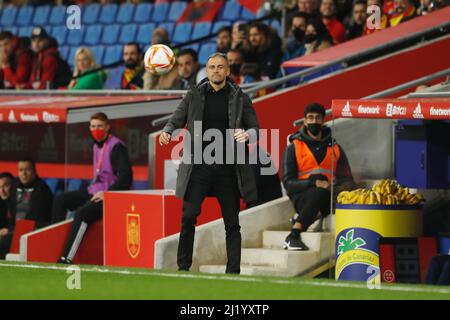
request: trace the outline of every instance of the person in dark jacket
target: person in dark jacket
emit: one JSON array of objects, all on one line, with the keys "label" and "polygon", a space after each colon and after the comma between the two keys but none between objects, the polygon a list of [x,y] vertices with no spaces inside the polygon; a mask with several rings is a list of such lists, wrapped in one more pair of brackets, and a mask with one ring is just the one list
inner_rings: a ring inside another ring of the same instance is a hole
[{"label": "person in dark jacket", "polygon": [[290,142],[283,155],[283,183],[288,195],[292,202],[297,213],[293,220],[294,225],[284,244],[284,248],[290,250],[309,250],[301,239],[301,232],[305,231],[317,220],[325,217],[330,214],[331,184],[335,195],[344,190],[352,189],[354,185],[352,173],[345,152],[331,137],[331,130],[323,125],[325,116],[325,110],[323,106],[313,102],[305,108],[305,125],[296,133],[290,136]]},{"label": "person in dark jacket", "polygon": [[127,149],[124,143],[110,132],[110,128],[109,120],[106,114],[100,112],[91,115],[90,124],[90,131],[92,136],[95,141],[93,148],[93,165],[95,174],[93,180],[86,190],[73,191],[63,193],[56,197],[53,207],[52,214],[52,222],[55,223],[66,219],[67,210],[75,210],[74,221],[72,228],[61,257],[58,263],[71,264],[87,229],[88,225],[102,218],[103,214],[103,202],[104,192],[108,190],[130,190],[133,181],[131,164],[130,163]]},{"label": "person in dark jacket", "polygon": [[[183,99],[162,131],[159,141],[162,146],[169,143],[172,137],[178,134],[180,129],[186,126],[187,130],[183,148],[183,158],[178,171],[176,191],[176,195],[184,200],[177,260],[179,270],[188,271],[192,264],[192,260],[195,226],[204,198],[211,194],[217,198],[221,206],[226,232],[226,243],[228,262],[226,268],[226,273],[240,273],[241,239],[239,221],[240,195],[247,203],[257,199],[257,192],[252,165],[245,160],[246,155],[238,152],[232,153],[229,148],[242,149],[247,142],[256,142],[259,125],[250,98],[233,81],[228,79],[230,71],[226,55],[219,53],[215,53],[208,58],[206,66],[207,72],[207,78],[191,89]],[[212,131],[218,132],[222,139],[218,152],[215,147],[211,155],[214,159],[203,158],[211,145],[206,145],[204,134]],[[230,154],[236,155],[233,160],[228,158]]]},{"label": "person in dark jacket", "polygon": [[8,172],[2,172],[0,175],[0,259],[4,259],[6,255],[9,251],[12,239],[13,234],[12,225],[13,209],[15,194],[14,177]]}]

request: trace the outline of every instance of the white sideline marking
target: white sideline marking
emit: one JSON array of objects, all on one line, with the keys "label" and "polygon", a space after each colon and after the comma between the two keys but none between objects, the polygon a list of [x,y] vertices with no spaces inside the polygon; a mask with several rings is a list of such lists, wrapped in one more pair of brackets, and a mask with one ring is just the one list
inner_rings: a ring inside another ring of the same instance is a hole
[{"label": "white sideline marking", "polygon": [[[80,271],[85,272],[110,273],[112,274],[131,275],[154,276],[174,278],[202,279],[209,280],[221,280],[243,282],[265,283],[269,283],[289,285],[306,285],[322,287],[326,287],[349,288],[370,290],[365,283],[346,283],[335,281],[337,282],[317,282],[309,280],[303,280],[297,283],[287,280],[268,279],[248,277],[232,276],[222,276],[191,274],[172,273],[146,272],[123,270],[116,270],[103,267],[95,267],[91,268],[80,268]],[[438,287],[416,288],[412,286],[394,285],[386,285],[382,284],[380,290],[407,292],[450,294],[450,289],[442,288]],[[66,271],[68,267],[36,265],[30,264],[4,264],[0,263],[0,267],[26,268],[33,269],[40,269],[51,270]]]}]

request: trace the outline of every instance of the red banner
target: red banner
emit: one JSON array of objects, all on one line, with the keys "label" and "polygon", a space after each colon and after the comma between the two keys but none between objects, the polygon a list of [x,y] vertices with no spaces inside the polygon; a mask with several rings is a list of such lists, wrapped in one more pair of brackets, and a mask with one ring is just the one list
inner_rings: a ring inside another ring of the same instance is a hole
[{"label": "red banner", "polygon": [[379,100],[332,100],[332,113],[335,118],[368,118],[385,119],[438,120],[450,120],[450,99],[381,99]]},{"label": "red banner", "polygon": [[214,21],[214,20],[222,6],[221,0],[216,2],[192,2],[188,5],[183,13],[178,20],[177,23],[186,22],[210,22]]},{"label": "red banner", "polygon": [[256,15],[258,11],[261,7],[263,3],[263,1],[261,0],[239,0],[239,2],[242,6],[250,11]]}]

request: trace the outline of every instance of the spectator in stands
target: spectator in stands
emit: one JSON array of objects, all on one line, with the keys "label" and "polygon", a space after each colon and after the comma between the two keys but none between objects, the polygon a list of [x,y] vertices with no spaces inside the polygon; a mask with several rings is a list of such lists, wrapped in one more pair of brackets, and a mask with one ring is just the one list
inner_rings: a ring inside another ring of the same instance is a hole
[{"label": "spectator in stands", "polygon": [[353,5],[355,1],[356,0],[337,0],[335,1],[336,9],[336,17],[344,26],[350,22]]},{"label": "spectator in stands", "polygon": [[367,15],[366,11],[367,7],[366,4],[366,0],[356,0],[353,4],[352,14],[352,18],[349,24],[346,29],[347,31],[347,39],[350,40],[361,36],[363,33],[366,26]]},{"label": "spectator in stands", "polygon": [[394,3],[395,12],[394,13],[390,18],[389,22],[390,26],[395,26],[399,24],[410,20],[416,17],[416,9],[415,5],[414,0],[395,0]]},{"label": "spectator in stands", "polygon": [[[241,75],[240,84],[249,84],[258,82],[262,81],[266,81],[271,80],[266,76],[262,76],[260,65],[255,63],[247,62],[242,65],[241,70]],[[272,88],[261,88],[257,92],[249,94],[250,98],[255,98],[263,96],[275,90]]]},{"label": "spectator in stands", "polygon": [[2,172],[0,175],[0,259],[4,259],[9,250],[12,238],[12,230],[10,230],[14,209],[15,200],[15,196],[14,177],[8,172]]},{"label": "spectator in stands", "polygon": [[333,43],[336,44],[341,43],[345,41],[345,29],[343,25],[336,17],[336,5],[335,0],[322,0],[320,7],[320,11],[322,22],[324,23],[333,39]]},{"label": "spectator in stands", "polygon": [[248,33],[248,25],[246,22],[242,21],[238,21],[233,24],[232,31],[232,37],[231,48],[234,49],[242,49],[245,41],[247,39]]},{"label": "spectator in stands", "polygon": [[297,1],[298,11],[306,14],[311,18],[315,16],[318,16],[319,12],[318,10],[320,1],[316,0],[299,0]]},{"label": "spectator in stands", "polygon": [[231,48],[232,35],[232,31],[231,27],[227,26],[225,26],[220,29],[219,30],[217,36],[217,52],[225,53],[226,54]]},{"label": "spectator in stands", "polygon": [[259,65],[261,69],[261,74],[272,79],[276,77],[280,67],[282,57],[281,40],[278,36],[275,31],[265,24],[257,22],[250,26],[248,36],[244,44],[244,51],[245,61],[255,63]]},{"label": "spectator in stands", "polygon": [[320,19],[313,19],[308,21],[306,28],[304,41],[306,50],[304,55],[308,55],[322,50],[332,46],[332,42],[333,40],[326,27]]},{"label": "spectator in stands", "polygon": [[293,15],[291,26],[291,34],[287,42],[284,55],[282,60],[285,61],[304,55],[305,51],[306,51],[304,43],[304,39],[308,17],[305,13],[298,12]]},{"label": "spectator in stands", "polygon": [[230,73],[229,78],[231,78],[235,83],[239,85],[241,82],[241,68],[244,63],[244,56],[241,50],[237,49],[232,49],[228,51],[227,56],[228,61],[230,69]]},{"label": "spectator in stands", "polygon": [[33,55],[30,49],[26,44],[28,42],[23,39],[15,36],[9,31],[2,31],[0,34],[0,65],[3,81],[0,85],[0,87],[7,89],[20,89],[26,87],[31,73],[32,59]]},{"label": "spectator in stands", "polygon": [[144,76],[145,70],[143,64],[143,55],[140,47],[138,43],[134,42],[131,42],[124,45],[123,52],[123,60],[125,64],[125,69],[122,76],[121,85],[121,89],[129,89],[131,90],[142,89],[144,85]]},{"label": "spectator in stands", "polygon": [[191,88],[197,84],[197,75],[200,69],[199,67],[198,58],[197,52],[191,48],[187,48],[180,51],[179,55],[177,58],[177,64],[179,79],[172,87],[172,89],[182,90],[186,90]]},{"label": "spectator in stands", "polygon": [[292,202],[297,213],[293,220],[293,225],[290,233],[285,240],[283,249],[292,250],[309,250],[301,238],[301,232],[307,231],[314,222],[330,214],[331,184],[335,182],[333,189],[335,195],[344,190],[349,190],[355,187],[350,167],[344,151],[335,141],[332,145],[331,129],[324,126],[325,108],[317,102],[307,105],[304,111],[305,125],[297,132],[290,136],[289,140],[291,143],[287,147],[284,153],[282,167],[283,183],[288,195]]},{"label": "spectator in stands", "polygon": [[159,44],[163,44],[169,46],[170,46],[170,41],[169,34],[167,30],[163,28],[157,28],[153,31],[151,41],[151,45]]},{"label": "spectator in stands", "polygon": [[74,79],[69,83],[69,89],[79,90],[82,89],[102,89],[107,77],[106,71],[102,70],[101,71],[86,73],[99,67],[95,60],[94,55],[90,48],[85,47],[81,47],[76,50],[74,61],[74,70],[73,75]]},{"label": "spectator in stands", "polygon": [[59,262],[68,264],[72,263],[73,259],[84,236],[88,225],[102,218],[103,214],[103,201],[104,191],[111,190],[129,190],[132,184],[132,170],[128,155],[127,149],[122,141],[112,134],[108,117],[103,113],[94,113],[90,119],[90,131],[92,136],[95,141],[93,148],[93,166],[95,171],[95,175],[91,183],[86,190],[82,190],[62,193],[55,198],[52,213],[52,222],[55,223],[66,219],[67,210],[75,210],[74,221],[70,234]]},{"label": "spectator in stands", "polygon": [[384,12],[383,7],[383,0],[367,0],[367,6],[368,10],[371,6],[378,6],[380,9],[381,17],[379,22],[380,22],[378,26],[376,24],[377,21],[373,19],[369,16],[366,21],[367,21],[363,32],[363,35],[365,35],[373,33],[378,30],[382,30],[388,28],[389,26],[389,19],[388,15]]},{"label": "spectator in stands", "polygon": [[449,4],[449,0],[421,0],[420,2],[420,6],[417,10],[417,15],[425,15],[431,12],[439,9],[444,7]]}]

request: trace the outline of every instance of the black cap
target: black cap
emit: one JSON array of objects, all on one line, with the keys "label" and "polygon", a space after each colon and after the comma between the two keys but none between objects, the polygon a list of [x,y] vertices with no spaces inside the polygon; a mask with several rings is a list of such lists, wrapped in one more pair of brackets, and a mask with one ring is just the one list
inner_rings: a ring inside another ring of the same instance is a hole
[{"label": "black cap", "polygon": [[307,105],[305,109],[304,110],[304,116],[307,117],[305,116],[309,113],[315,113],[322,114],[325,118],[325,110],[324,106],[318,103],[312,103],[308,105]]},{"label": "black cap", "polygon": [[40,38],[42,39],[49,38],[49,36],[45,29],[43,27],[37,26],[39,27],[34,27],[32,31],[32,35],[31,38]]}]

